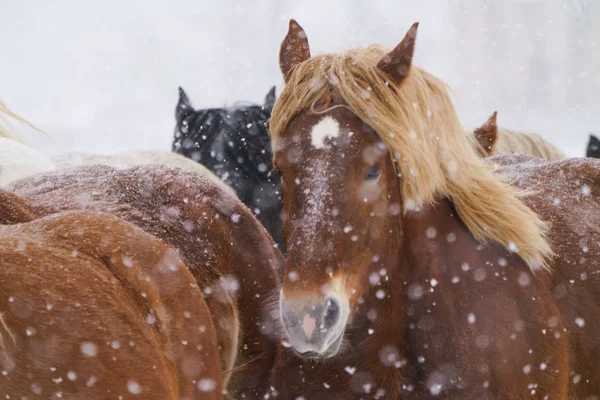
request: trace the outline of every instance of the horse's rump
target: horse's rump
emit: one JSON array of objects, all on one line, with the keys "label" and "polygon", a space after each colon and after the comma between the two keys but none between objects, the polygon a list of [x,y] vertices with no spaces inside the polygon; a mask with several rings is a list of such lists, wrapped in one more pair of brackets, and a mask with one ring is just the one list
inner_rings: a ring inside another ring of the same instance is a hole
[{"label": "horse's rump", "polygon": [[106,398],[107,394],[129,398],[137,394],[149,399],[220,398],[221,380],[216,334],[208,309],[192,275],[175,252],[159,240],[131,224],[111,215],[86,211],[77,211],[53,215],[25,224],[0,227],[0,307],[2,328],[0,332],[0,362],[3,378],[0,392],[8,398],[36,395],[48,398],[72,397]]},{"label": "horse's rump", "polygon": [[[273,332],[273,323],[263,303],[277,288],[277,269],[282,259],[265,230],[237,198],[225,192],[210,179],[181,169],[164,166],[142,166],[121,170],[106,166],[93,165],[74,168],[38,175],[16,182],[12,187],[16,193],[43,207],[59,211],[78,209],[96,210],[111,213],[137,225],[177,249],[204,292],[216,326],[224,372],[235,368],[230,392],[240,391],[248,394],[258,387],[268,385],[265,377],[270,374],[275,343],[262,333]],[[243,383],[238,374],[259,374],[256,378],[246,379]],[[247,367],[240,370],[240,366],[247,362]]]}]

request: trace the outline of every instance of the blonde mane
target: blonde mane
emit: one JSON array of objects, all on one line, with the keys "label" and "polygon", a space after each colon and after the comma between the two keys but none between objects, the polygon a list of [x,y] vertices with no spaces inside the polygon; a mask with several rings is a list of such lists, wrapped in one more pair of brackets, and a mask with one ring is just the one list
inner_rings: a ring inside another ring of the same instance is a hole
[{"label": "blonde mane", "polygon": [[567,155],[565,154],[552,144],[536,133],[524,132],[502,128],[498,128],[498,137],[494,147],[494,155],[505,154],[525,154],[551,161],[557,161],[567,158]]},{"label": "blonde mane", "polygon": [[4,102],[0,101],[0,138],[6,138],[14,140],[25,145],[29,144],[18,134],[16,130],[12,125],[10,119],[15,120],[26,125],[35,130],[42,132],[41,130],[10,109]]},{"label": "blonde mane", "polygon": [[464,127],[463,129],[466,136],[472,147],[478,155],[483,158],[495,155],[510,154],[524,154],[544,159],[550,161],[556,161],[568,158],[567,155],[541,136],[532,132],[526,132],[497,127],[497,136],[495,141],[491,147],[491,155],[482,147],[478,139],[477,129]]},{"label": "blonde mane", "polygon": [[524,193],[506,183],[478,158],[464,133],[451,100],[445,83],[414,65],[399,87],[376,65],[388,52],[375,45],[365,49],[353,49],[343,53],[317,55],[295,66],[274,108],[270,122],[271,135],[275,138],[281,135],[293,117],[307,108],[320,113],[330,107],[332,90],[343,99],[346,107],[376,130],[394,158],[400,177],[400,187],[404,213],[417,210],[425,203],[432,203],[443,196],[452,201],[462,221],[477,239],[483,242],[498,242],[513,252],[517,252],[529,265],[532,270],[545,267],[552,251],[546,239],[546,224],[520,200]]}]

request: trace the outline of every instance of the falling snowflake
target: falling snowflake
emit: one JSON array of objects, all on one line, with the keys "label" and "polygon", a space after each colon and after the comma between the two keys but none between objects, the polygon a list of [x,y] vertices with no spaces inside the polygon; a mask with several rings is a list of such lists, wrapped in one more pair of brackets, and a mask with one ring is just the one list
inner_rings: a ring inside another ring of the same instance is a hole
[{"label": "falling snowflake", "polygon": [[80,349],[82,354],[88,357],[95,357],[97,354],[98,350],[97,345],[91,342],[87,341],[81,344]]}]

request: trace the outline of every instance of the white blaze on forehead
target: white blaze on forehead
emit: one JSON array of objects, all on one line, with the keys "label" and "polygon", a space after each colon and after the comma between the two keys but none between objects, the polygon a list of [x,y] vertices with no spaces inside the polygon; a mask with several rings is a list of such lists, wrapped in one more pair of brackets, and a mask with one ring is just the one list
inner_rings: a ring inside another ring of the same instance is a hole
[{"label": "white blaze on forehead", "polygon": [[315,125],[313,127],[311,131],[311,145],[318,149],[322,149],[325,145],[325,140],[328,138],[334,138],[339,136],[340,130],[339,122],[330,116],[327,116],[322,119]]}]

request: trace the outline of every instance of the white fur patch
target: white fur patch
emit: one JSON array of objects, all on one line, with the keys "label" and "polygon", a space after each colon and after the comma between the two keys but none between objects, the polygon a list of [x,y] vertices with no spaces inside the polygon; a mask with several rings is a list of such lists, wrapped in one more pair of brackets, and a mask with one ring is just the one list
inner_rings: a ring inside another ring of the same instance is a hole
[{"label": "white fur patch", "polygon": [[315,148],[320,149],[324,148],[325,144],[325,140],[328,138],[334,138],[339,136],[340,130],[339,122],[330,116],[327,116],[322,119],[315,125],[313,127],[311,131],[311,143]]}]

